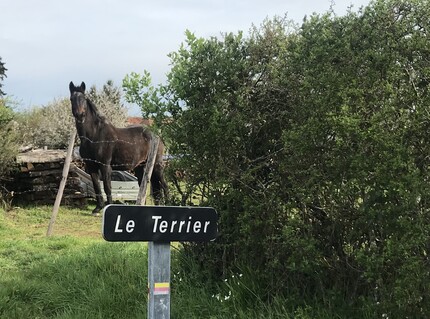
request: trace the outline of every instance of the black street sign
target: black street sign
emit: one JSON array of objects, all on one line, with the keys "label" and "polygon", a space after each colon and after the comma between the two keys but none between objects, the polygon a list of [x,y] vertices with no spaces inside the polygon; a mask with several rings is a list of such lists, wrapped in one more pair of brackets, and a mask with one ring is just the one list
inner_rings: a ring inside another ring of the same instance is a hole
[{"label": "black street sign", "polygon": [[202,242],[214,240],[217,235],[217,214],[214,208],[204,207],[185,207],[151,206],[115,205],[109,205],[104,208],[103,215],[103,236],[106,241],[148,241],[159,242],[182,241],[195,241]]}]

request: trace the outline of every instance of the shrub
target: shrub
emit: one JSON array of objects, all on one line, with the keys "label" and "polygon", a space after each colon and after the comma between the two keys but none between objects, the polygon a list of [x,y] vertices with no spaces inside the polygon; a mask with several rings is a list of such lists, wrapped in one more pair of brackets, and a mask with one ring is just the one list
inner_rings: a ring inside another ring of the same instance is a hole
[{"label": "shrub", "polygon": [[14,120],[15,115],[12,109],[9,105],[10,101],[5,98],[0,98],[0,176],[3,176],[9,172],[13,167],[12,163],[14,162],[18,147],[17,142],[17,136],[16,123]]},{"label": "shrub", "polygon": [[282,19],[274,19],[253,30],[247,39],[240,33],[206,39],[198,38],[188,32],[186,42],[178,51],[171,54],[172,65],[167,85],[157,91],[160,97],[159,117],[168,110],[173,119],[164,124],[163,133],[169,142],[169,150],[176,160],[174,167],[184,173],[187,183],[205,190],[203,204],[212,205],[218,209],[220,236],[215,243],[188,245],[184,251],[200,263],[207,277],[224,278],[238,267],[252,266],[262,300],[271,300],[283,294],[299,304],[305,300],[319,300],[328,307],[335,307],[340,302],[362,308],[364,302],[376,316],[423,318],[430,310],[430,304],[425,298],[430,292],[428,265],[429,230],[429,188],[430,146],[427,136],[429,124],[428,109],[430,74],[429,20],[424,18],[430,10],[430,2],[412,1],[378,0],[358,12],[339,17],[331,14],[314,15],[304,21],[300,29],[294,29]]}]

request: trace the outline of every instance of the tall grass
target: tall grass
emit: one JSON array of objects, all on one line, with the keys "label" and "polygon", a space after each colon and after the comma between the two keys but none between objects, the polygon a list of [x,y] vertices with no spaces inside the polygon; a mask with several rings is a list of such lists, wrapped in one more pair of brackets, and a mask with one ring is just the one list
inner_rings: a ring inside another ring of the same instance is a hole
[{"label": "tall grass", "polygon": [[54,232],[63,235],[46,238],[45,234],[50,216],[50,208],[46,207],[18,209],[8,212],[0,211],[0,318],[141,318],[146,309],[147,286],[146,281],[147,264],[146,259],[147,253],[145,244],[141,243],[128,244],[118,243],[106,243],[101,240],[100,229],[101,220],[92,217],[85,211],[63,208],[60,212]]},{"label": "tall grass", "polygon": [[106,244],[98,243],[89,246],[81,250],[74,249],[69,253],[49,257],[45,255],[41,262],[34,262],[30,268],[0,281],[0,312],[10,318],[136,318],[146,311],[146,250],[143,245]]},{"label": "tall grass", "polygon": [[186,319],[191,318],[230,319],[234,318],[241,319],[257,318],[272,319],[310,319],[369,318],[373,317],[362,313],[357,313],[344,305],[336,309],[327,307],[318,301],[308,303],[303,300],[293,300],[287,296],[280,296],[270,300],[265,300],[261,289],[268,289],[257,282],[251,267],[244,267],[235,274],[232,274],[222,282],[216,283],[205,281],[201,274],[201,265],[197,265],[194,260],[184,260],[182,255],[176,255],[173,262],[172,285],[173,289],[172,298],[172,318]]}]

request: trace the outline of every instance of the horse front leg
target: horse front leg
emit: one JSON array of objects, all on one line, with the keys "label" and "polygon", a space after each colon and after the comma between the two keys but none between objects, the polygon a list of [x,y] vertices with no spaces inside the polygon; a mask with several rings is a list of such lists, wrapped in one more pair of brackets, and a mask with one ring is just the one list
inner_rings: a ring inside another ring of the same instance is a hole
[{"label": "horse front leg", "polygon": [[103,198],[99,181],[99,175],[98,171],[99,170],[90,172],[90,174],[92,181],[96,199],[96,206],[92,213],[95,216],[97,216],[100,211],[103,207]]},{"label": "horse front leg", "polygon": [[104,191],[106,195],[107,201],[106,203],[108,204],[112,204],[113,202],[112,197],[111,184],[111,180],[112,170],[111,166],[106,165],[105,167],[104,165],[101,171],[102,173],[103,187],[104,185]]}]

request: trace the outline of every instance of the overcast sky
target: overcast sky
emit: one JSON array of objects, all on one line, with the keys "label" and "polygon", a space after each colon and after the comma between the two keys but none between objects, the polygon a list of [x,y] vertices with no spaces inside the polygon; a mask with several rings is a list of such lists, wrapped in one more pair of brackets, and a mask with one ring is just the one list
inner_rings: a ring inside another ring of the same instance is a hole
[{"label": "overcast sky", "polygon": [[[299,23],[303,20],[304,16],[328,11],[333,1],[336,15],[343,15],[349,6],[353,6],[354,11],[368,4],[369,0],[197,0],[71,0],[67,1],[57,0],[0,0],[0,56],[7,69],[3,90],[21,104],[19,109],[25,109],[35,105],[43,105],[57,98],[68,96],[68,83],[72,80],[77,84],[84,80],[88,87],[92,85],[100,87],[110,78],[119,87],[125,75],[131,72],[142,73],[144,69],[150,71],[155,84],[163,82],[169,69],[168,53],[176,51],[185,39],[184,33],[187,29],[193,32],[199,37],[217,36],[224,32],[248,31],[253,24],[260,25],[266,17],[285,16]],[[131,108],[130,113],[136,114],[136,109]]]}]

